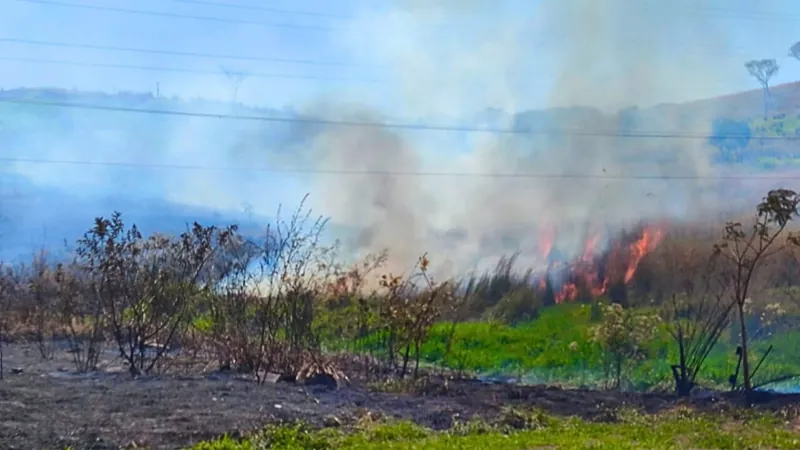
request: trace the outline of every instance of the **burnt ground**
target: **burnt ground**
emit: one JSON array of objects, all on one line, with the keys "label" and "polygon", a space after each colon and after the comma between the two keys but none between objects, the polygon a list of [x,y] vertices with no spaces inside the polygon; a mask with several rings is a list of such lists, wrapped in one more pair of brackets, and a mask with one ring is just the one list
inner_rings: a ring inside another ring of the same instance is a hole
[{"label": "burnt ground", "polygon": [[[112,352],[105,355],[103,372],[86,375],[72,373],[71,355],[63,349],[55,350],[52,360],[42,360],[34,345],[15,343],[5,345],[5,379],[0,382],[0,449],[60,449],[70,445],[74,448],[111,449],[136,445],[162,449],[179,448],[226,433],[241,433],[272,423],[301,420],[320,426],[333,415],[344,425],[352,423],[367,412],[374,415],[407,419],[437,429],[450,427],[454,420],[480,417],[490,420],[505,406],[534,406],[557,415],[575,415],[594,420],[613,420],[611,411],[621,406],[636,407],[649,413],[676,406],[677,400],[666,394],[625,394],[610,392],[567,390],[549,387],[526,387],[463,381],[434,382],[427,391],[419,395],[373,392],[357,381],[334,391],[323,388],[273,382],[259,385],[251,381],[216,372],[181,375],[146,376],[133,379]],[[690,401],[701,407],[718,407],[729,402],[722,398],[713,401],[707,399]],[[780,403],[797,401],[786,397]]]}]

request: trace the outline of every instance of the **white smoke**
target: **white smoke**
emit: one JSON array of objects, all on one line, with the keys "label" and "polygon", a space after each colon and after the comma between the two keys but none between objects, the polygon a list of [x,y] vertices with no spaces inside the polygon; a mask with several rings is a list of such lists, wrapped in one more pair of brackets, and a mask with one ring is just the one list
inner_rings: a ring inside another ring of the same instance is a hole
[{"label": "white smoke", "polygon": [[[538,130],[561,130],[565,133],[517,135],[385,128],[272,124],[103,113],[61,112],[59,117],[77,130],[92,129],[91,134],[31,132],[9,149],[14,155],[56,159],[125,161],[157,164],[244,168],[228,171],[127,169],[92,166],[17,165],[10,168],[36,182],[75,191],[106,191],[115,195],[143,192],[176,202],[226,211],[240,210],[245,202],[257,215],[270,215],[280,202],[290,206],[308,192],[314,211],[330,216],[334,224],[357,230],[347,242],[358,255],[388,248],[395,266],[405,268],[422,252],[429,252],[435,265],[449,263],[453,271],[494,264],[500,256],[521,249],[524,264],[539,265],[539,230],[553,224],[560,230],[558,248],[567,256],[581,251],[587,226],[602,226],[611,231],[658,218],[685,219],[729,206],[719,200],[718,171],[711,163],[712,150],[703,139],[669,138],[673,134],[704,135],[716,110],[691,111],[678,106],[648,107],[730,92],[751,82],[742,67],[743,59],[713,57],[733,53],[730,36],[763,33],[764,28],[722,30],[715,15],[696,12],[727,5],[717,0],[659,2],[642,0],[442,1],[396,0],[388,6],[364,2],[344,32],[331,36],[340,53],[323,59],[353,61],[361,67],[373,67],[383,80],[379,89],[351,85],[326,95],[270,81],[246,80],[239,95],[244,103],[266,98],[313,98],[293,105],[306,116],[367,121],[395,121],[510,128],[519,123]],[[226,98],[229,88],[222,77],[214,79],[175,75],[162,84]],[[225,39],[255,42],[273,36],[249,30],[227,34]],[[142,121],[141,132],[133,136],[120,130],[122,121]],[[81,88],[99,80],[72,76]],[[281,168],[317,170],[322,173],[296,174]],[[196,41],[211,47],[211,37],[203,34]],[[258,54],[245,46],[229,53]],[[245,170],[269,165],[275,172]],[[133,61],[138,64],[165,65],[169,62]],[[637,113],[619,110],[638,105]]]},{"label": "white smoke", "polygon": [[[665,218],[688,219],[720,206],[710,148],[703,139],[673,138],[669,135],[701,135],[709,133],[711,112],[693,116],[682,110],[636,115],[635,136],[618,136],[628,132],[618,108],[701,95],[732,75],[697,53],[676,51],[676,41],[698,42],[725,52],[726,36],[700,17],[676,13],[688,2],[649,3],[647,9],[640,1],[598,0],[543,1],[536,6],[510,6],[500,9],[495,2],[399,2],[395,10],[363,16],[350,42],[369,60],[390,67],[402,99],[397,106],[430,117],[474,117],[481,108],[494,108],[507,112],[492,124],[507,129],[530,102],[524,98],[536,83],[549,83],[541,108],[586,106],[589,108],[552,110],[536,122],[539,129],[566,130],[562,135],[519,135],[479,134],[467,141],[432,137],[436,132],[408,132],[389,129],[328,128],[315,142],[316,167],[418,173],[504,174],[509,176],[436,176],[356,175],[316,177],[312,191],[317,207],[336,221],[362,230],[354,246],[362,253],[388,247],[401,265],[424,251],[457,270],[494,264],[500,256],[521,249],[524,263],[541,264],[537,232],[550,224],[559,228],[559,249],[569,256],[581,251],[587,226],[601,225],[612,231],[641,222]],[[653,132],[667,136],[641,137]],[[362,34],[366,25],[374,34]]]}]

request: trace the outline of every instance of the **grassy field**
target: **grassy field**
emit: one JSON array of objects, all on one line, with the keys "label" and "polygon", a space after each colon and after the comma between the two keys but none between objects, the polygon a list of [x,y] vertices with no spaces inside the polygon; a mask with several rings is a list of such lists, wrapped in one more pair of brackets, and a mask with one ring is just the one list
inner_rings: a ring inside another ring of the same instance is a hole
[{"label": "grassy field", "polygon": [[792,422],[773,416],[752,413],[742,417],[702,415],[686,409],[679,409],[656,416],[647,416],[632,412],[620,411],[611,423],[586,422],[572,418],[561,419],[534,412],[508,411],[494,423],[472,422],[460,423],[448,431],[436,432],[406,422],[361,424],[348,431],[331,428],[315,431],[299,426],[273,426],[242,440],[226,438],[193,446],[191,450],[247,450],[261,448],[288,449],[527,449],[541,448],[576,449],[642,449],[657,450],[693,448],[698,449],[794,449],[800,447],[800,433]]},{"label": "grassy field", "polygon": [[[515,376],[534,383],[560,383],[596,387],[606,378],[603,352],[599,345],[590,340],[590,329],[598,322],[592,320],[591,307],[587,305],[557,305],[543,310],[537,319],[515,326],[497,323],[477,322],[457,324],[452,349],[447,353],[446,344],[451,324],[443,323],[436,325],[422,350],[423,361],[487,375]],[[676,347],[666,330],[662,329],[647,348],[648,357],[631,365],[628,375],[628,387],[639,390],[661,387],[669,389],[672,385],[669,365],[677,362]],[[800,373],[800,351],[796,344],[800,336],[799,332],[789,332],[758,341],[754,346],[758,356],[770,345],[775,346],[759,373],[756,381],[762,382],[777,377]],[[735,345],[731,344],[730,334],[726,332],[708,359],[701,377],[701,383],[724,387],[736,366]]]},{"label": "grassy field", "polygon": [[765,120],[761,118],[752,120],[748,123],[751,135],[748,151],[754,154],[754,158],[750,160],[751,168],[768,171],[780,169],[792,169],[800,166],[800,158],[792,141],[781,142],[772,140],[768,141],[758,139],[763,137],[768,139],[781,138],[794,138],[800,135],[800,116],[793,114],[780,114]]}]

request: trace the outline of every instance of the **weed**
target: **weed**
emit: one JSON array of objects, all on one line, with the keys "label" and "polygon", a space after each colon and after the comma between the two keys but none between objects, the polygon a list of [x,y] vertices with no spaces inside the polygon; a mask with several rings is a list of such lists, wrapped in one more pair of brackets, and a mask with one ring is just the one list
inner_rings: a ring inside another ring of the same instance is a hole
[{"label": "weed", "polygon": [[[195,446],[193,450],[241,449],[264,448],[268,444],[278,448],[319,449],[414,449],[423,448],[436,450],[474,448],[511,449],[542,448],[577,449],[581,448],[675,450],[683,448],[714,449],[733,449],[756,448],[791,449],[800,445],[800,433],[778,424],[775,417],[755,414],[746,425],[723,416],[716,417],[684,411],[649,416],[637,413],[619,411],[618,416],[624,419],[614,423],[585,422],[577,419],[558,419],[536,412],[505,410],[503,419],[492,425],[479,421],[457,422],[451,430],[435,432],[407,422],[386,422],[365,424],[349,432],[334,430],[309,431],[295,425],[281,428],[270,427],[268,432],[259,434],[240,442],[222,438],[218,447],[208,443]],[[271,436],[264,441],[265,434]]]}]

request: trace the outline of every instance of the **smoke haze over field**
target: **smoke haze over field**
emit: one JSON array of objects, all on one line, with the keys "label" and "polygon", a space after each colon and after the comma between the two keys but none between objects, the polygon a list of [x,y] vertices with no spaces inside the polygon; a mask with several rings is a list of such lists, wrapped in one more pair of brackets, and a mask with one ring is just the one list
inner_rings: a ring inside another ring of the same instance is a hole
[{"label": "smoke haze over field", "polygon": [[[13,136],[2,150],[11,156],[28,158],[228,167],[231,171],[14,163],[2,168],[30,183],[85,198],[90,194],[141,199],[154,198],[233,218],[246,207],[257,219],[271,216],[280,202],[293,207],[307,191],[312,208],[353,233],[344,242],[357,255],[389,247],[393,268],[406,269],[422,252],[429,252],[434,262],[460,271],[494,264],[500,256],[521,249],[524,264],[543,265],[538,247],[543,229],[558,228],[557,248],[565,258],[581,253],[588,227],[613,232],[641,221],[691,218],[700,213],[722,212],[731,205],[719,201],[718,168],[711,164],[712,149],[705,140],[606,136],[622,132],[706,135],[716,111],[662,113],[645,108],[664,102],[678,102],[756,87],[743,68],[744,60],[784,51],[794,37],[790,26],[749,22],[749,29],[736,25],[720,9],[746,5],[740,1],[551,0],[523,2],[389,0],[345,5],[354,19],[333,24],[334,32],[287,31],[292,37],[241,25],[198,24],[167,28],[162,38],[148,42],[123,17],[108,19],[87,38],[75,18],[63,17],[64,34],[51,40],[163,49],[170,41],[183,50],[232,55],[270,55],[348,63],[350,68],[310,67],[268,70],[237,61],[243,72],[289,72],[309,76],[337,74],[351,79],[378,77],[381,83],[329,83],[304,80],[305,90],[289,81],[246,79],[237,97],[245,103],[274,107],[263,114],[362,120],[480,125],[489,127],[590,132],[605,136],[476,133],[248,122],[57,109],[49,111],[53,132],[21,120],[0,130]],[[61,87],[149,90],[158,82],[165,95],[230,100],[231,87],[224,79],[187,74],[116,78],[122,85],[107,84],[116,79],[68,67],[61,75],[70,85],[46,78],[45,71],[23,72],[25,79]],[[8,34],[33,38],[26,29],[53,29],[16,23],[46,14],[47,8],[9,12]],[[188,59],[116,53],[116,63],[187,67]],[[37,47],[43,57],[80,60],[97,59],[63,49]],[[40,209],[3,210],[10,221],[35,222]],[[742,50],[742,42],[769,35],[778,37],[763,46]],[[92,202],[83,212],[87,225],[108,203]],[[220,112],[220,105],[169,106],[163,98],[157,106]],[[280,169],[363,171],[368,173],[297,173]],[[282,42],[287,53],[259,50],[263,43]],[[464,174],[528,174],[533,176],[469,176]],[[191,66],[195,70],[216,70],[216,60],[209,67]],[[267,166],[276,172],[244,170]],[[222,112],[243,113],[224,104]],[[661,176],[684,177],[670,180],[647,179]],[[31,118],[20,108],[15,117]],[[221,39],[210,39],[212,27]],[[229,40],[229,48],[213,47]]]},{"label": "smoke haze over field", "polygon": [[[568,175],[562,179],[547,177],[390,177],[373,175],[317,178],[314,189],[320,206],[337,220],[365,227],[357,243],[363,251],[387,247],[404,262],[426,250],[440,259],[446,258],[461,269],[494,264],[499,257],[520,248],[528,264],[542,266],[538,241],[543,228],[559,228],[558,248],[568,257],[581,252],[588,228],[605,227],[610,233],[643,220],[688,219],[709,208],[719,208],[709,147],[704,140],[681,139],[673,140],[602,137],[514,137],[483,134],[470,141],[469,148],[446,159],[420,135],[401,135],[389,130],[329,129],[316,140],[318,166],[383,171]],[[624,131],[616,113],[617,108],[701,94],[732,74],[695,53],[676,51],[675,41],[710,43],[724,52],[725,34],[708,21],[689,15],[676,15],[676,10],[698,2],[656,3],[650,8],[641,8],[642,2],[585,0],[564,2],[543,2],[523,16],[498,9],[496,2],[485,1],[428,3],[412,1],[400,2],[396,11],[363,18],[375,30],[405,30],[405,34],[388,33],[395,40],[374,45],[376,62],[392,67],[409,108],[427,109],[429,114],[464,115],[475,103],[507,112],[504,127],[513,126],[521,99],[532,90],[526,78],[536,66],[557,75],[546,92],[547,107],[585,105],[607,111],[581,120],[579,111],[539,121],[536,127],[614,133]],[[640,115],[637,130],[695,134],[709,133],[709,118],[662,117],[657,122]],[[441,40],[439,27],[455,18],[477,24]],[[536,57],[536,39],[548,40],[549,64]],[[630,176],[657,177],[702,177],[698,180],[670,180],[623,179]],[[496,18],[491,27],[479,22],[482,16]],[[431,52],[424,43],[438,42]],[[439,160],[427,157],[436,151]]]}]

